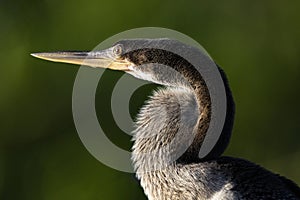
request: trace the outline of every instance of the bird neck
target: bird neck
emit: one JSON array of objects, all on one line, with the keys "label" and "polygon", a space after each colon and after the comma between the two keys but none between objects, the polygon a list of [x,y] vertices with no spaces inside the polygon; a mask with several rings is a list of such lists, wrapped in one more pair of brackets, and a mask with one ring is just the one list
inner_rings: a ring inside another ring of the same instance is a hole
[{"label": "bird neck", "polygon": [[[197,69],[184,59],[177,55],[162,50],[159,52],[152,50],[143,53],[142,60],[134,60],[138,64],[148,64],[148,66],[140,69],[151,69],[151,73],[143,71],[141,74],[148,74],[152,81],[165,85],[167,88],[155,93],[141,110],[137,118],[136,128],[134,136],[135,143],[133,147],[133,161],[136,168],[140,167],[144,170],[154,170],[159,169],[177,162],[195,162],[199,160],[198,156],[201,145],[208,129],[211,117],[211,102],[209,92],[204,80]],[[138,54],[133,56],[133,58],[139,58]],[[168,74],[167,78],[164,74]]]},{"label": "bird neck", "polygon": [[[198,155],[211,121],[211,101],[208,88],[203,78],[197,69],[187,61],[178,55],[162,50],[144,49],[143,52],[138,51],[129,59],[138,65],[147,64],[148,66],[140,69],[141,74],[146,75],[152,81],[166,86],[166,89],[154,93],[154,94],[142,109],[137,117],[136,128],[134,132],[133,161],[136,169],[144,172],[150,170],[156,170],[178,163],[189,163],[201,161]],[[228,108],[223,132],[217,143],[213,149],[205,159],[215,158],[222,154],[227,146],[230,136],[233,119],[233,112]],[[229,103],[233,102],[226,78],[224,73],[220,70],[221,75],[225,84],[226,92],[231,98]],[[139,57],[139,52],[142,56]]]}]

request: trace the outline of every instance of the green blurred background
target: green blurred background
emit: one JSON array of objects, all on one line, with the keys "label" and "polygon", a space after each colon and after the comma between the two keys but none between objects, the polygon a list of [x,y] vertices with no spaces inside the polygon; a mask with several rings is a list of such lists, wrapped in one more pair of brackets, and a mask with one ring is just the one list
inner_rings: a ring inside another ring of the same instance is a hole
[{"label": "green blurred background", "polygon": [[[74,126],[71,105],[73,84],[78,67],[64,64],[52,63],[35,59],[28,54],[32,52],[62,50],[89,50],[108,37],[122,31],[136,27],[153,26],[170,28],[188,35],[198,41],[225,70],[229,78],[236,102],[237,108],[235,126],[231,143],[225,154],[248,159],[262,165],[271,170],[286,176],[300,184],[300,104],[300,79],[300,1],[240,1],[236,0],[228,1],[157,1],[106,1],[36,0],[20,1],[0,0],[0,21],[1,25],[0,40],[0,96],[0,199],[60,200],[103,199],[145,199],[142,191],[133,175],[120,172],[105,166],[92,157],[81,143]],[[124,149],[130,149],[130,138],[118,129],[111,118],[109,107],[111,89],[114,83],[123,73],[117,72],[105,72],[103,83],[107,87],[98,90],[96,99],[98,116],[108,116],[102,123],[106,128],[108,137]],[[148,86],[137,90],[131,102],[131,112],[133,116],[153,86]]]}]

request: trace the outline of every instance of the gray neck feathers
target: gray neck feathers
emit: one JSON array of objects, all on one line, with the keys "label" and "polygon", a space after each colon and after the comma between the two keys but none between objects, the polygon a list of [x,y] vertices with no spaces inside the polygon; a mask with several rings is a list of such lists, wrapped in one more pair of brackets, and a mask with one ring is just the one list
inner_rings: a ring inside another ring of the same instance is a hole
[{"label": "gray neck feathers", "polygon": [[193,135],[197,134],[197,128],[195,128],[198,122],[200,112],[194,95],[190,90],[175,88],[166,88],[155,92],[142,109],[137,117],[135,133],[133,138],[134,142],[132,157],[137,172],[145,172],[163,169],[168,166],[175,164],[175,161],[179,159],[182,154],[184,154],[192,142]]},{"label": "gray neck feathers", "polygon": [[133,160],[136,170],[149,171],[158,170],[177,163],[195,162],[199,160],[198,154],[209,125],[211,114],[211,103],[208,89],[203,79],[197,70],[192,65],[182,58],[177,55],[166,51],[153,49],[144,49],[131,53],[130,59],[139,65],[144,65],[135,71],[133,75],[139,78],[146,79],[167,86],[167,88],[156,92],[154,94],[142,109],[140,113],[137,117],[136,128],[134,132]]}]

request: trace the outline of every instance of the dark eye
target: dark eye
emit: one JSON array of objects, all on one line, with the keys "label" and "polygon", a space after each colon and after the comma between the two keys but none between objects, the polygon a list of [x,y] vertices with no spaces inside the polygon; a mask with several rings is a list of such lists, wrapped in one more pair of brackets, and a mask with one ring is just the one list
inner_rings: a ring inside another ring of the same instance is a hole
[{"label": "dark eye", "polygon": [[120,44],[119,44],[115,46],[113,50],[113,53],[118,56],[121,56],[123,51],[122,45]]}]

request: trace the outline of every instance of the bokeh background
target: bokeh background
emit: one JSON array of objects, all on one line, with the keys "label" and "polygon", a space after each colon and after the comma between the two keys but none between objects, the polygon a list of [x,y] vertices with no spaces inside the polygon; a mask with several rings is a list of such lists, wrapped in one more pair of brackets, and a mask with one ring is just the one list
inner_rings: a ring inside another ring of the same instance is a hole
[{"label": "bokeh background", "polygon": [[[232,140],[225,154],[248,159],[285,176],[300,184],[300,66],[300,1],[240,1],[236,0],[226,1],[157,1],[126,1],[40,0],[18,1],[0,0],[0,95],[0,199],[6,200],[21,199],[40,200],[127,199],[146,199],[133,175],[120,172],[105,166],[91,156],[82,144],[78,136],[73,122],[71,104],[73,84],[78,67],[64,64],[52,63],[35,59],[29,55],[31,52],[63,50],[89,50],[108,37],[122,31],[136,27],[153,26],[170,28],[188,35],[203,45],[213,58],[224,68],[229,78],[236,102],[237,109],[235,125]],[[130,137],[117,128],[111,116],[110,103],[111,89],[122,73],[107,71],[105,76],[97,92],[97,114],[110,139],[124,149],[130,149]],[[154,86],[144,87],[136,91],[131,100],[130,110],[133,117]]]}]

